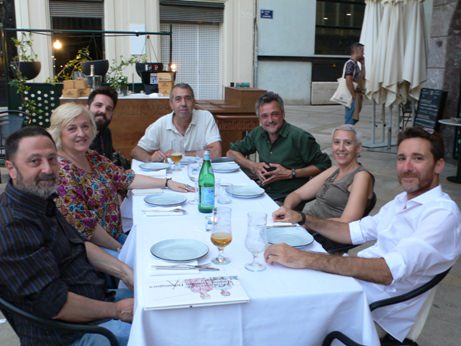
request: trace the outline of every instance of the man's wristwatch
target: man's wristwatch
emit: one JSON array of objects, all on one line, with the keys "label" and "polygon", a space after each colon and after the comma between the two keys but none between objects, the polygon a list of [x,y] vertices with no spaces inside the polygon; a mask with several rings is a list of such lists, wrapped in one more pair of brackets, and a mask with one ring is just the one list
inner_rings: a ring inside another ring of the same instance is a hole
[{"label": "man's wristwatch", "polygon": [[291,177],[292,179],[296,178],[296,170],[297,169],[293,168],[291,170]]},{"label": "man's wristwatch", "polygon": [[301,212],[300,214],[301,216],[301,220],[299,221],[298,222],[299,225],[303,226],[305,224],[306,220],[306,214],[305,214]]}]

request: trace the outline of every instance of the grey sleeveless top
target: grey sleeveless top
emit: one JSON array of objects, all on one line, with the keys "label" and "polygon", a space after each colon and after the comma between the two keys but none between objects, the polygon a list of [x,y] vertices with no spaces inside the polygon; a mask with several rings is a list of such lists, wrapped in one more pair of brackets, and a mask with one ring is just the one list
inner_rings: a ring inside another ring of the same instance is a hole
[{"label": "grey sleeveless top", "polygon": [[[315,200],[308,207],[306,214],[312,215],[321,218],[336,218],[341,217],[347,203],[350,194],[348,188],[352,182],[356,173],[363,171],[367,171],[360,165],[356,170],[348,174],[338,181],[334,181],[339,173],[339,168],[331,175],[326,180],[324,184],[317,194]],[[371,175],[373,180],[374,180],[373,175]]]}]

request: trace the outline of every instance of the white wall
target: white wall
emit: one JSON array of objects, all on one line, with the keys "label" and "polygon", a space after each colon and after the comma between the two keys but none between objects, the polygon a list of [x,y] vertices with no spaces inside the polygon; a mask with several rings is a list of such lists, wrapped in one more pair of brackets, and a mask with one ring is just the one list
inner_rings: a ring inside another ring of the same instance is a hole
[{"label": "white wall", "polygon": [[[160,32],[159,7],[159,0],[132,0],[128,1],[110,0],[104,0],[104,30],[131,31],[130,25],[144,25],[144,31],[155,32]],[[115,38],[106,36],[105,41],[105,57],[111,63],[113,59],[117,59],[121,56],[128,58],[132,55],[129,36]],[[148,44],[145,51],[150,61],[159,61],[161,56],[160,45],[160,36],[150,36],[151,44]],[[133,66],[126,69],[126,73],[130,82],[139,82],[140,80],[135,71]]]},{"label": "white wall", "polygon": [[[50,22],[49,5],[48,0],[15,0],[15,10],[16,28],[47,29],[51,28]],[[41,72],[32,82],[44,82],[52,73],[51,50],[51,37],[49,36],[38,34],[32,34],[33,48],[34,53],[38,55],[38,59],[41,63]],[[18,31],[18,35],[22,34]]]},{"label": "white wall", "polygon": [[258,87],[264,89],[276,92],[283,98],[286,103],[293,104],[306,104],[310,103],[311,87],[311,64],[306,62],[292,62],[282,61],[278,62],[270,61],[263,61],[258,63]]},{"label": "white wall", "polygon": [[[286,0],[282,1],[276,0],[260,0],[258,3],[257,23],[258,29],[258,55],[265,55],[302,56],[314,54],[315,30],[315,13],[316,9],[314,0]],[[273,19],[268,19],[260,18],[260,9],[273,10]]]},{"label": "white wall", "polygon": [[[314,55],[315,45],[315,24],[316,4],[315,0],[287,0],[283,1],[273,0],[260,0],[258,4],[257,19],[257,51],[258,55],[291,57],[310,56]],[[297,104],[305,104],[310,102],[311,65],[309,62],[280,60],[273,61],[259,61],[257,67],[257,87],[278,92],[286,102]],[[273,19],[260,18],[261,9],[273,11]]]},{"label": "white wall", "polygon": [[255,16],[255,0],[226,0],[225,2],[223,32],[223,52],[222,56],[223,64],[223,87],[228,85],[232,82],[250,82],[253,87],[254,83],[254,60],[255,48],[254,44],[255,36],[254,20]]}]

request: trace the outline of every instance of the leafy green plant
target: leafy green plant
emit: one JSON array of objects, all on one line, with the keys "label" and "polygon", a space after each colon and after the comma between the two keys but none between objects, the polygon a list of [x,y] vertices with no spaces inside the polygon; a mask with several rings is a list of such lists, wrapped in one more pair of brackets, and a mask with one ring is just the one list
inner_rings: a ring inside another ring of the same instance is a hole
[{"label": "leafy green plant", "polygon": [[32,50],[32,39],[30,33],[22,33],[19,38],[12,38],[12,40],[17,49],[18,55],[13,58],[10,66],[15,78],[9,81],[9,84],[15,88],[17,92],[21,97],[21,104],[20,109],[27,113],[25,124],[32,124],[32,118],[41,114],[44,113],[38,106],[37,102],[32,98],[28,96],[31,89],[27,84],[27,79],[22,74],[19,67],[19,62],[33,62],[37,61],[38,57]]},{"label": "leafy green plant", "polygon": [[32,40],[31,33],[26,33],[22,32],[19,38],[11,38],[14,44],[17,49],[18,55],[13,59],[16,61],[21,61],[30,62],[37,61],[38,57],[33,51],[32,46],[33,41]]},{"label": "leafy green plant", "polygon": [[69,80],[73,79],[73,72],[82,72],[82,64],[93,59],[90,56],[89,48],[88,46],[78,50],[76,55],[74,59],[69,60],[57,74],[52,78],[47,79],[47,82],[54,83],[62,82],[64,80]]},{"label": "leafy green plant", "polygon": [[128,84],[128,77],[124,73],[125,68],[138,62],[143,61],[146,59],[145,55],[137,56],[133,54],[130,58],[126,59],[120,56],[118,61],[115,59],[113,59],[106,77],[106,82],[113,88],[118,91],[122,91],[127,90]]}]

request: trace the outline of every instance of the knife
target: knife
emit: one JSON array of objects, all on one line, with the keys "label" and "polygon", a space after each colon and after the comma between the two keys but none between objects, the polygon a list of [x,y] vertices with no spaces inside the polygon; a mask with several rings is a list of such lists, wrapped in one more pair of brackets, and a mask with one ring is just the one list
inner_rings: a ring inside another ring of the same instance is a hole
[{"label": "knife", "polygon": [[215,267],[196,265],[198,266],[188,265],[180,265],[168,266],[154,265],[153,268],[161,270],[182,270],[197,269],[200,271],[218,271],[221,269]]}]

